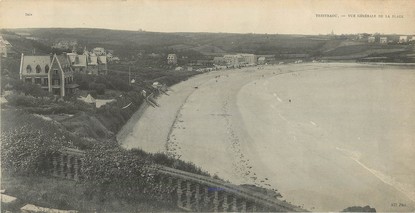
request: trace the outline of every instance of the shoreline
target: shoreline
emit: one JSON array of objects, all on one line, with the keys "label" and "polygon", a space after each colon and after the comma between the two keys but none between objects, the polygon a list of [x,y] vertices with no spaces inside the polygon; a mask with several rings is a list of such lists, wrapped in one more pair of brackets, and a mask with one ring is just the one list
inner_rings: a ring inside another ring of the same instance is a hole
[{"label": "shoreline", "polygon": [[[301,101],[305,101],[304,94],[297,98],[290,95],[290,91],[296,90],[312,80],[314,75],[325,76],[336,76],[338,71],[342,71],[349,79],[366,70],[373,70],[372,74],[366,76],[386,75],[381,65],[354,63],[305,63],[264,66],[264,69],[254,67],[210,72],[182,82],[173,86],[174,92],[167,96],[161,96],[158,100],[162,106],[158,108],[147,108],[135,125],[129,128],[134,132],[127,135],[127,144],[121,144],[126,148],[139,147],[148,152],[163,152],[185,161],[191,162],[209,173],[236,184],[257,184],[268,189],[277,188],[286,199],[296,204],[305,204],[306,209],[339,211],[351,205],[370,205],[381,211],[389,208],[385,203],[393,200],[383,195],[389,194],[397,199],[406,200],[397,190],[378,179],[356,162],[333,149],[337,147],[350,150],[360,149],[355,140],[345,143],[325,136],[324,140],[312,140],[308,136],[319,137],[332,132],[329,124],[317,117],[297,117],[296,114],[301,113]],[[351,191],[343,192],[347,200],[331,194],[338,184],[339,190],[348,185]],[[320,171],[324,171],[330,183],[322,183]],[[359,151],[365,153],[374,143],[369,140],[368,146]],[[239,94],[243,89],[243,104],[239,105]],[[375,198],[370,198],[370,192],[364,189],[375,190]],[[266,114],[270,110],[281,110],[280,114],[276,113]],[[412,77],[406,66],[401,67],[406,73]],[[268,85],[276,85],[280,88],[267,89]],[[412,208],[412,202],[407,201],[408,208]],[[366,165],[376,169],[369,161]],[[317,103],[331,103],[324,100]],[[288,81],[282,79],[295,79],[295,81]],[[363,82],[365,78],[356,78]],[[286,76],[281,79],[275,76]],[[354,171],[359,178],[354,177]],[[344,178],[337,178],[340,174]],[[320,79],[321,84],[326,83]],[[313,113],[309,115],[320,115]]]},{"label": "shoreline", "polygon": [[116,137],[117,143],[121,145],[121,141],[125,140],[128,136],[128,135],[132,133],[134,126],[136,123],[145,112],[149,105],[146,101],[143,101],[143,102],[137,111],[133,113],[133,114],[118,132],[116,135]]}]

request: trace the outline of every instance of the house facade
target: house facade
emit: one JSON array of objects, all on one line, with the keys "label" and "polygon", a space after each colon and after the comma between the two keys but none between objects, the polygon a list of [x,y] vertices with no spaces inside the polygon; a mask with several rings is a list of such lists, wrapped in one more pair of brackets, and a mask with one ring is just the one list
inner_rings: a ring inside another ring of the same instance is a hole
[{"label": "house facade", "polygon": [[399,43],[404,43],[408,42],[408,36],[400,36],[399,39]]},{"label": "house facade", "polygon": [[107,62],[107,58],[106,54],[97,55],[93,52],[88,52],[85,47],[83,55],[82,53],[82,55],[77,54],[74,50],[72,53],[67,53],[66,55],[68,58],[72,67],[73,71],[85,74],[96,75],[105,75],[108,73]]},{"label": "house facade", "polygon": [[374,36],[370,36],[369,38],[368,36],[368,43],[374,43],[376,39]]},{"label": "house facade", "polygon": [[9,52],[12,46],[7,40],[3,39],[2,35],[1,37],[0,35],[0,57],[6,57],[8,56],[8,52]]},{"label": "house facade", "polygon": [[173,65],[177,64],[177,55],[175,54],[168,54],[167,61],[168,64],[173,64]]},{"label": "house facade", "polygon": [[213,62],[215,65],[226,65],[226,60],[222,57],[214,57]]},{"label": "house facade", "polygon": [[23,82],[31,83],[39,85],[43,89],[49,91],[49,83],[50,85],[49,76],[51,58],[49,55],[43,56],[24,56],[24,54],[22,54],[19,73],[20,75],[20,80],[25,81]]},{"label": "house facade", "polygon": [[387,37],[380,37],[380,41],[378,41],[382,44],[387,44],[387,40],[388,42]]},{"label": "house facade", "polygon": [[246,64],[257,64],[257,59],[255,55],[253,54],[239,54],[242,58],[243,60],[242,61]]},{"label": "house facade", "polygon": [[62,96],[62,97],[74,93],[79,85],[73,83],[73,75],[74,71],[72,69],[70,60],[67,55],[63,55],[57,56],[56,54],[52,56],[26,56],[22,53],[20,68],[20,79],[26,82],[31,83],[38,84],[42,89],[46,90],[55,95]]},{"label": "house facade", "polygon": [[238,67],[240,66],[243,60],[242,56],[238,55],[226,55],[223,57],[226,62],[227,66]]}]

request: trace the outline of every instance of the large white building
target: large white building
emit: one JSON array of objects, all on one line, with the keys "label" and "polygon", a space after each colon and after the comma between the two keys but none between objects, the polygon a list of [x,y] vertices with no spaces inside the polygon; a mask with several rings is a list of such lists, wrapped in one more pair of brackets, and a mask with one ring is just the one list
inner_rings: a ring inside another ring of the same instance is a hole
[{"label": "large white building", "polygon": [[[240,67],[238,66],[247,65],[252,65],[257,64],[257,57],[253,54],[245,54],[241,53],[239,54],[231,55],[227,55],[223,56],[224,61],[225,61],[227,66]],[[216,61],[219,61],[217,58]]]},{"label": "large white building", "polygon": [[243,60],[243,57],[239,55],[226,55],[223,57],[226,62],[227,66],[238,67],[242,64]]},{"label": "large white building", "polygon": [[376,39],[374,36],[370,36],[369,38],[368,36],[368,43],[374,43]]},{"label": "large white building", "polygon": [[253,54],[237,54],[240,55],[243,59],[243,63],[253,65],[253,64],[257,64],[257,59],[255,55]]}]

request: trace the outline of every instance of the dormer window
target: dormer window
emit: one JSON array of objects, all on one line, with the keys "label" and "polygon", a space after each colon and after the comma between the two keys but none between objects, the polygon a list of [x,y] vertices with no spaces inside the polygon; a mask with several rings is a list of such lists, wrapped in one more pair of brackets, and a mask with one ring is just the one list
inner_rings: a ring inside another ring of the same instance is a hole
[{"label": "dormer window", "polygon": [[40,73],[41,72],[41,68],[40,65],[37,65],[36,68],[36,73]]},{"label": "dormer window", "polygon": [[32,69],[30,65],[27,65],[26,70],[27,73],[31,73],[32,71]]}]

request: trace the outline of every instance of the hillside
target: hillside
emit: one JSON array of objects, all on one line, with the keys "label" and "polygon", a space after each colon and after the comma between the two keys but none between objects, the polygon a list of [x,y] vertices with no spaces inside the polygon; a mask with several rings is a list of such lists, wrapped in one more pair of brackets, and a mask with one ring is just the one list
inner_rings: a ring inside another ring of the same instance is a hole
[{"label": "hillside", "polygon": [[[46,48],[36,48],[43,52],[51,51],[48,48],[56,41],[63,39],[77,40],[79,48],[101,46],[105,48],[114,50],[119,56],[128,57],[135,55],[139,52],[150,53],[161,53],[165,54],[173,52],[190,57],[196,53],[201,54],[207,57],[219,56],[229,53],[252,53],[260,55],[275,55],[277,59],[298,58],[321,58],[338,60],[347,59],[356,59],[388,53],[398,53],[409,50],[413,52],[412,47],[408,45],[397,44],[381,45],[378,43],[368,44],[366,40],[356,41],[354,35],[331,36],[321,35],[295,35],[273,34],[246,34],[224,33],[168,33],[137,31],[111,30],[105,29],[94,29],[76,28],[72,29],[58,28],[41,28],[37,29],[10,29],[10,31],[17,33],[25,33],[40,40],[34,41],[29,41],[34,48],[40,43],[44,44]],[[13,43],[16,38],[10,37],[6,37]],[[393,38],[397,35],[388,35],[388,38]],[[16,48],[20,48],[18,44]],[[411,61],[415,60],[411,57]]]}]

